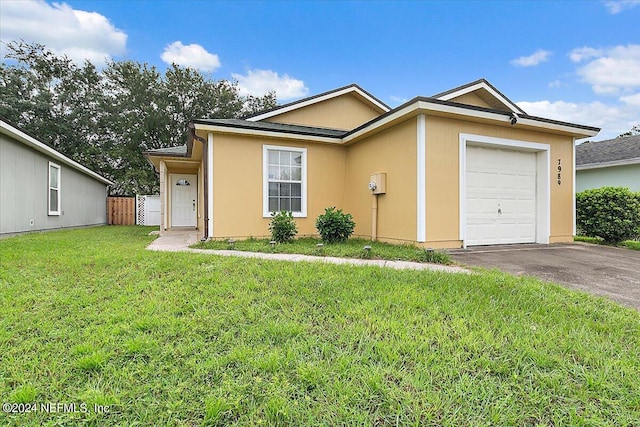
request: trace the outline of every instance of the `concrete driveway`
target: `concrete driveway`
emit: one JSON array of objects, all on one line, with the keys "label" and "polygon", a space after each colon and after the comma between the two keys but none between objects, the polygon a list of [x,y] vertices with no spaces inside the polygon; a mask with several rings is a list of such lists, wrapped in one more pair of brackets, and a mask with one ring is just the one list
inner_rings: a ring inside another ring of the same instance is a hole
[{"label": "concrete driveway", "polygon": [[640,310],[640,251],[580,243],[566,244],[538,245],[511,245],[475,247],[450,251],[451,258],[458,263],[469,266],[478,266],[491,269],[496,268],[517,275],[527,275],[560,284],[596,295],[607,297],[621,304]]}]

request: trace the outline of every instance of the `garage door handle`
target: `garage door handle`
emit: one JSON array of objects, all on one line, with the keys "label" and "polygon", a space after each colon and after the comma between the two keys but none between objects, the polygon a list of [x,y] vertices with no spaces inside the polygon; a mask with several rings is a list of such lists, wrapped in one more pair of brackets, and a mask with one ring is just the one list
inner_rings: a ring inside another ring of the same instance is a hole
[{"label": "garage door handle", "polygon": [[497,214],[498,213],[500,216],[502,213],[501,208],[498,208]]}]

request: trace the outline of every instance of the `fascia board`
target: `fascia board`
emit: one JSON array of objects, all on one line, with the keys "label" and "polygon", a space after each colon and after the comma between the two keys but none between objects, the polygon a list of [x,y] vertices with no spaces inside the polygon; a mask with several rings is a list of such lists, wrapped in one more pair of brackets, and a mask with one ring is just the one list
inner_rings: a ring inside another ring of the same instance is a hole
[{"label": "fascia board", "polygon": [[0,131],[5,134],[44,154],[93,178],[107,185],[113,185],[113,182],[101,176],[93,171],[69,158],[43,143],[14,127],[9,125],[3,121],[0,121]]},{"label": "fascia board", "polygon": [[198,130],[209,131],[224,134],[229,134],[255,136],[261,136],[270,138],[317,142],[333,144],[341,144],[342,140],[339,138],[334,138],[300,134],[274,131],[251,129],[224,126],[220,126],[195,123],[195,128]]},{"label": "fascia board", "polygon": [[245,119],[248,121],[256,122],[301,108],[331,99],[348,93],[355,92],[385,112],[389,112],[389,108],[386,105],[382,104],[358,88],[351,86],[335,92],[328,93],[322,96],[311,98],[306,101],[291,104],[282,108],[266,112],[257,116],[252,117]]},{"label": "fascia board", "polygon": [[576,170],[584,170],[604,168],[611,167],[619,166],[640,165],[640,158],[633,158],[631,159],[626,159],[615,161],[606,162],[598,163],[594,163],[579,165],[576,166]]}]

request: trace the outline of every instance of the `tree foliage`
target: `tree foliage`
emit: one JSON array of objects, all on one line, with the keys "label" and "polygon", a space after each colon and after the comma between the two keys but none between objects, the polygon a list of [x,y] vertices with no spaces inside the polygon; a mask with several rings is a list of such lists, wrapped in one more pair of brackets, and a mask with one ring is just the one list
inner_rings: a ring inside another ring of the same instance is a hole
[{"label": "tree foliage", "polygon": [[632,136],[640,135],[640,124],[636,124],[638,125],[635,125],[628,131],[617,136],[619,137],[616,138],[621,138],[625,137]]},{"label": "tree foliage", "polygon": [[271,92],[261,97],[241,96],[237,83],[224,80],[215,80],[193,69],[172,65],[163,73],[155,67],[131,61],[110,62],[101,71],[88,61],[79,66],[67,58],[54,55],[44,45],[21,42],[11,42],[6,45],[7,54],[0,67],[0,116],[25,130],[57,150],[115,182],[110,192],[117,195],[153,194],[159,191],[158,178],[142,154],[145,150],[177,146],[186,143],[188,121],[198,118],[237,118],[276,106],[275,93]]}]

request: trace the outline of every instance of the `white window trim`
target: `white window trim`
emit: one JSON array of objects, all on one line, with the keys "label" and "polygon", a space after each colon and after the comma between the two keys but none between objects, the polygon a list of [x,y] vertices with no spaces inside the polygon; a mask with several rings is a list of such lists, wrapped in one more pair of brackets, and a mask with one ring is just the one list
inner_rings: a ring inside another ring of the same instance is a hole
[{"label": "white window trim", "polygon": [[[49,216],[60,216],[61,194],[61,168],[59,165],[49,161],[47,171],[47,179],[48,183],[47,188],[47,208]],[[51,192],[52,188],[56,190],[58,195],[57,202],[57,210],[51,210]],[[52,166],[57,170],[57,188],[51,187],[51,178],[50,171]]]},{"label": "white window trim", "polygon": [[272,213],[269,209],[269,188],[268,165],[268,151],[271,150],[290,151],[302,153],[302,174],[301,197],[301,212],[292,212],[293,217],[306,218],[307,216],[307,149],[300,147],[294,147],[271,145],[263,145],[263,218],[271,218]]},{"label": "white window trim", "polygon": [[462,242],[462,247],[467,248],[466,237],[467,232],[466,227],[466,158],[467,146],[482,146],[491,148],[517,150],[537,153],[536,212],[536,243],[548,244],[550,240],[550,219],[551,215],[550,206],[551,202],[550,173],[550,145],[541,143],[500,138],[471,134],[459,133],[459,238]]}]

